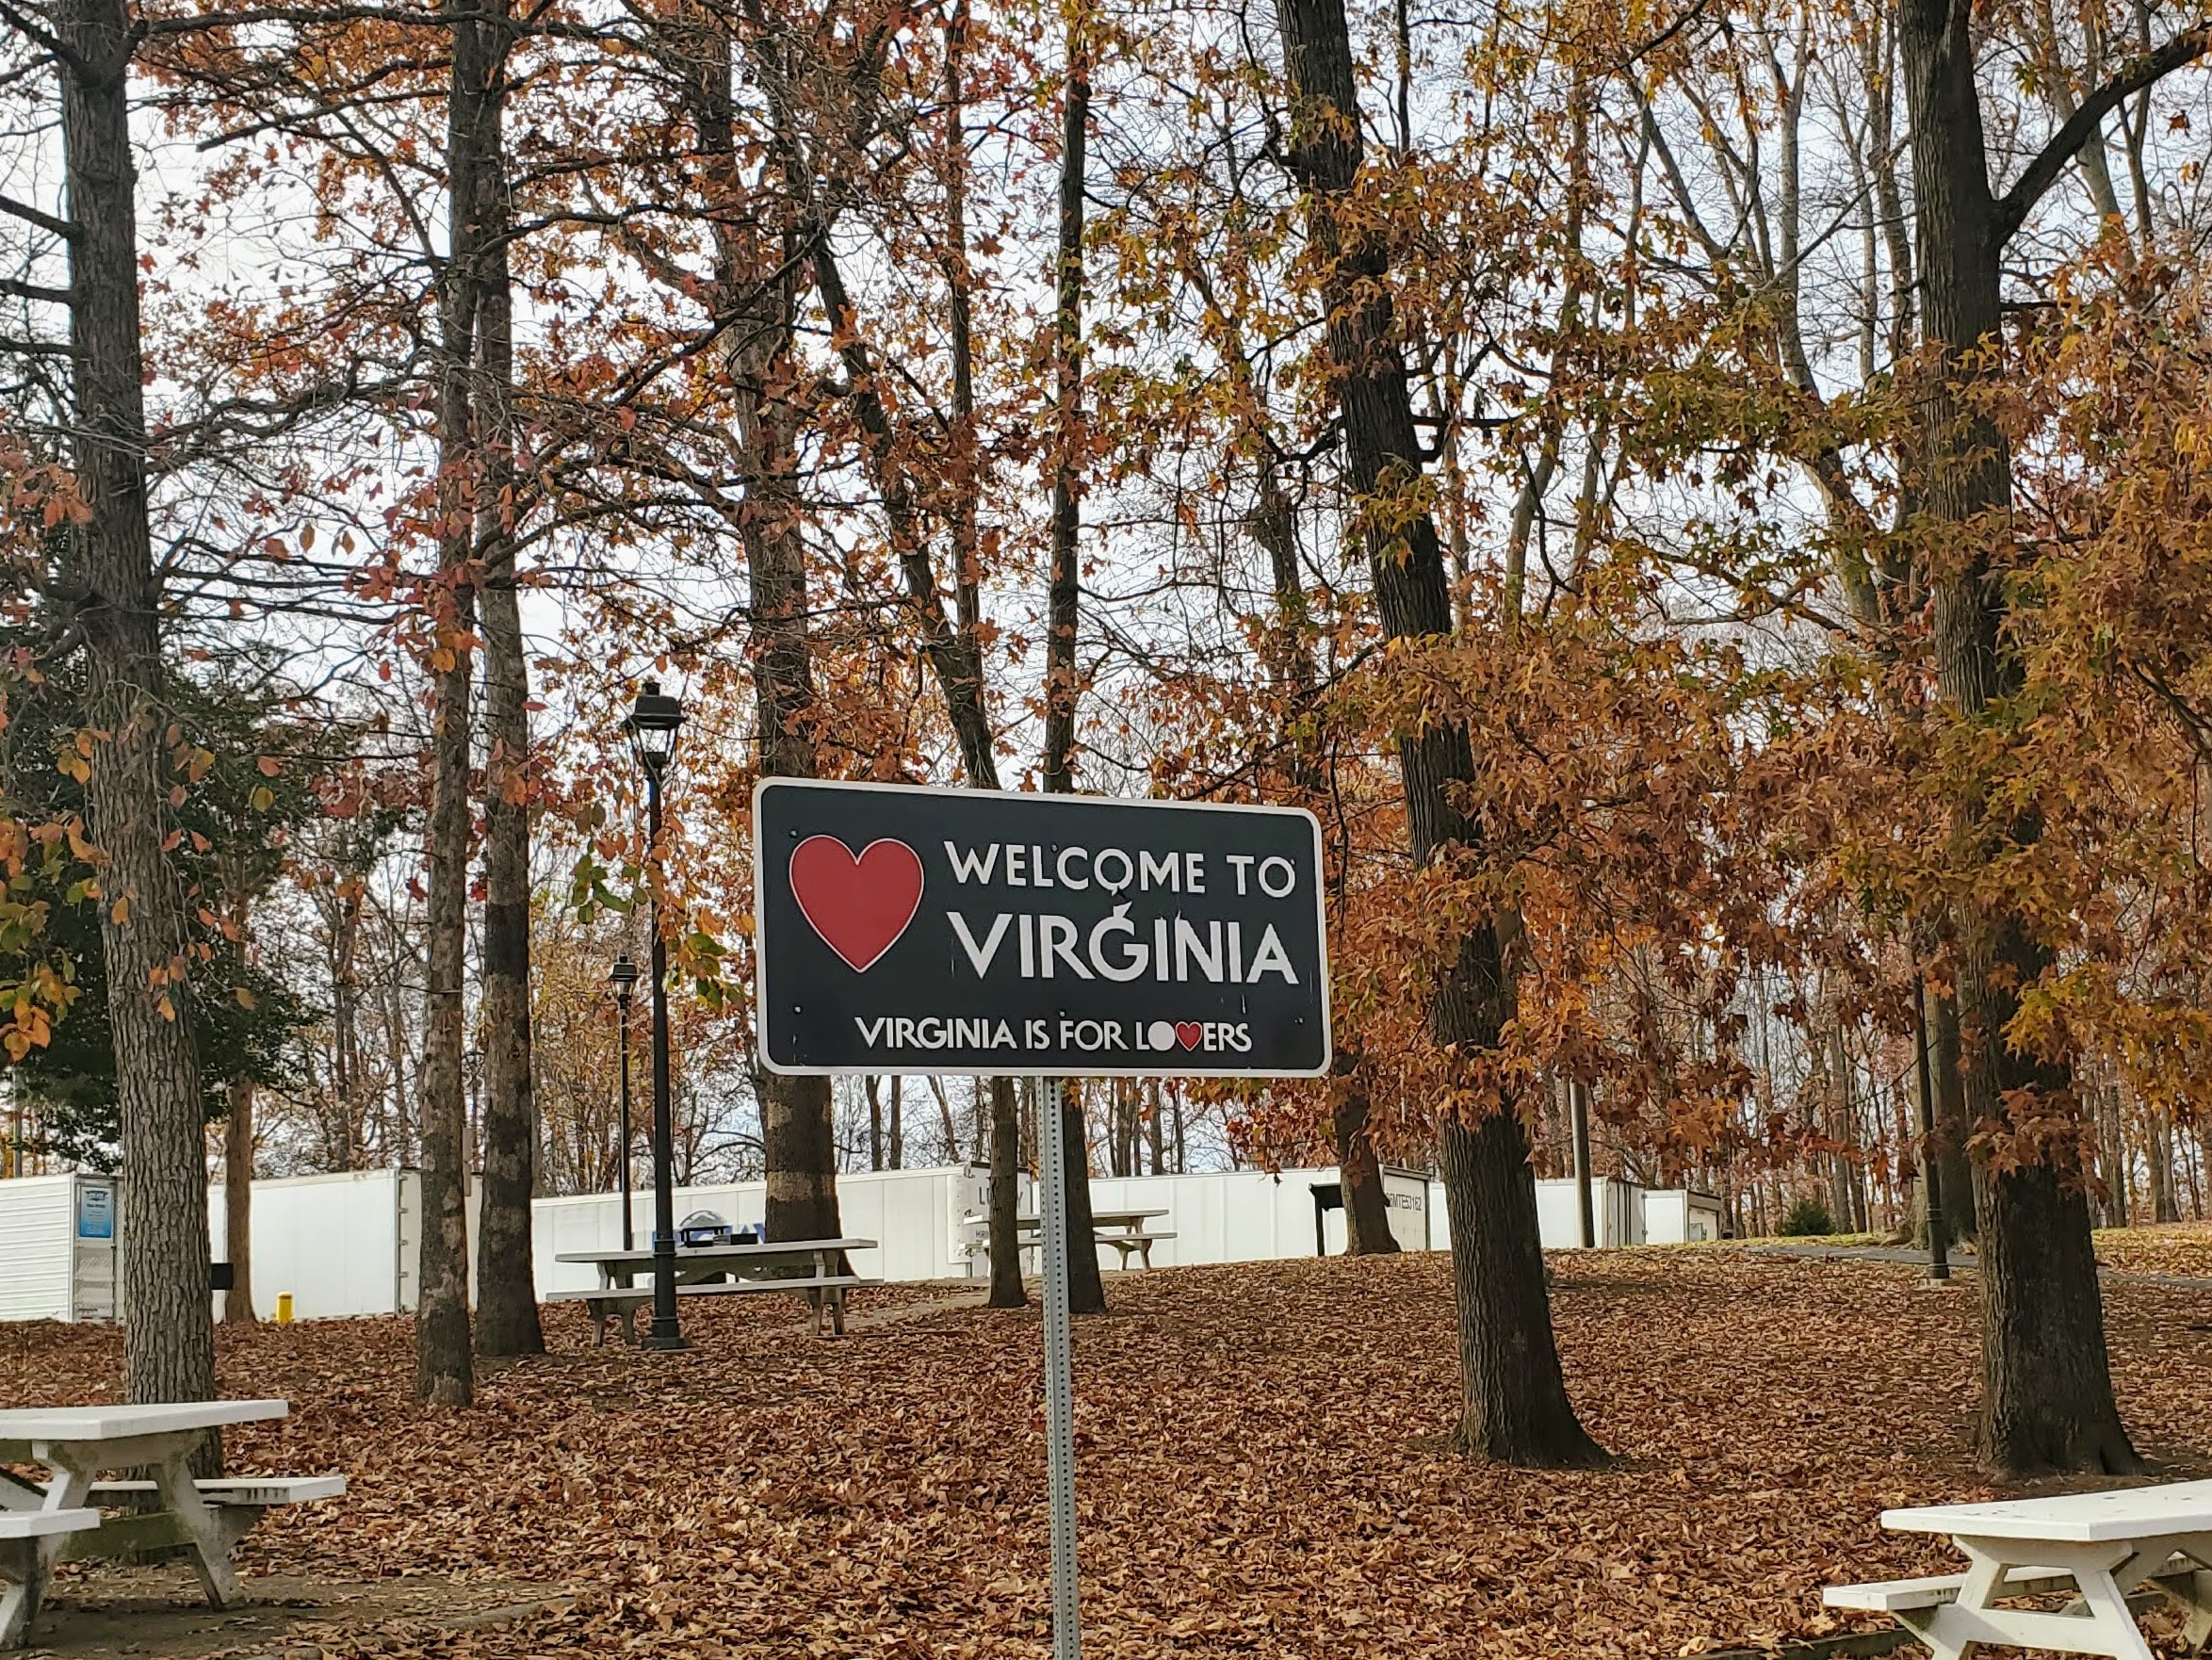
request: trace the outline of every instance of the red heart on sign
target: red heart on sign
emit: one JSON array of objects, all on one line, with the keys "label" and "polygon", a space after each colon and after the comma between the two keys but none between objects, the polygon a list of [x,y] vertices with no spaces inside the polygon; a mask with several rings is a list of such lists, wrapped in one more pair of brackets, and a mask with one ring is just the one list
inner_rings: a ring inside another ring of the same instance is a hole
[{"label": "red heart on sign", "polygon": [[793,852],[789,864],[790,886],[798,905],[817,933],[855,972],[865,972],[900,938],[917,913],[923,889],[923,869],[919,855],[904,842],[886,838],[872,842],[855,858],[847,846],[833,836],[807,837]]},{"label": "red heart on sign", "polygon": [[1177,1038],[1181,1047],[1187,1050],[1195,1049],[1203,1038],[1203,1029],[1200,1023],[1194,1022],[1177,1022],[1175,1028]]}]

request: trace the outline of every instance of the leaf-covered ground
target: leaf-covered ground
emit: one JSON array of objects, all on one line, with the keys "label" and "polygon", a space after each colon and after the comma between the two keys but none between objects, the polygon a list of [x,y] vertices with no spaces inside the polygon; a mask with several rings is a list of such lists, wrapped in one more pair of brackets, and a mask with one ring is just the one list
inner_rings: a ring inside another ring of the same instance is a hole
[{"label": "leaf-covered ground", "polygon": [[2212,1224],[2200,1222],[2099,1231],[2095,1236],[2096,1256],[2101,1263],[2117,1271],[2212,1278]]},{"label": "leaf-covered ground", "polygon": [[[1966,1448],[1977,1343],[1973,1289],[1922,1290],[1907,1268],[1655,1250],[1555,1259],[1559,1335],[1576,1401],[1618,1466],[1564,1475],[1482,1467],[1439,1451],[1456,1388],[1447,1261],[1439,1256],[1161,1271],[1110,1280],[1114,1313],[1077,1327],[1085,1649],[1093,1656],[1653,1656],[1835,1629],[1817,1604],[1822,1583],[1946,1568],[1941,1546],[1880,1534],[1882,1506],[1992,1493]],[[488,1377],[473,1411],[434,1413],[409,1400],[411,1327],[402,1320],[331,1323],[223,1335],[225,1392],[289,1396],[293,1420],[233,1434],[234,1467],[350,1474],[350,1497],[272,1520],[245,1547],[245,1568],[352,1580],[409,1572],[565,1585],[583,1593],[571,1611],[447,1638],[330,1633],[331,1653],[1037,1657],[1047,1652],[1038,1319],[921,1305],[944,1293],[908,1287],[875,1301],[905,1314],[838,1342],[814,1340],[782,1298],[685,1309],[697,1347],[678,1357],[592,1350],[580,1313],[551,1313],[553,1354]],[[2212,1470],[2212,1293],[2115,1282],[2106,1291],[2120,1392],[2139,1442],[2176,1476]],[[106,1395],[119,1360],[112,1332],[46,1326],[0,1331],[0,1398],[14,1403]]]}]

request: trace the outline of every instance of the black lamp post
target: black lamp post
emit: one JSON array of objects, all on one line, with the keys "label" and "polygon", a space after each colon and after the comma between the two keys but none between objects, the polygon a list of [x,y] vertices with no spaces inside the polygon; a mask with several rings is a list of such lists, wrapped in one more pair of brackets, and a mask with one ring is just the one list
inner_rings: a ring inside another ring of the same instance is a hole
[{"label": "black lamp post", "polygon": [[627,1033],[632,997],[641,971],[626,952],[619,953],[609,974],[618,1009],[618,1032],[620,1083],[620,1166],[619,1179],[622,1218],[622,1247],[626,1252],[634,1248],[631,1172],[632,1149],[630,1050]]},{"label": "black lamp post", "polygon": [[[650,909],[651,945],[653,1140],[656,1196],[653,1245],[655,1285],[653,1320],[643,1347],[671,1350],[688,1347],[678,1326],[675,1290],[675,1237],[673,1206],[673,1165],[670,1100],[670,1059],[666,983],[666,952],[655,897]],[[646,679],[624,725],[647,782],[649,850],[658,853],[661,828],[661,789],[683,716],[679,700],[661,692],[659,680]]]}]

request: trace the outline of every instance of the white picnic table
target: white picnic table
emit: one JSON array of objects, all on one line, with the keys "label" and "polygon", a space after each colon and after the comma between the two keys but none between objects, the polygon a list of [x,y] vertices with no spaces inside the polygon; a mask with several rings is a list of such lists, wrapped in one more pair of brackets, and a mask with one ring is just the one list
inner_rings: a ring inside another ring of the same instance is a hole
[{"label": "white picnic table", "polygon": [[[1117,1250],[1119,1265],[1125,1267],[1132,1251],[1138,1253],[1145,1268],[1150,1269],[1149,1250],[1153,1243],[1176,1237],[1173,1232],[1149,1229],[1145,1224],[1170,1215],[1166,1209],[1094,1210],[1092,1218],[1096,1245],[1110,1245]],[[1022,1214],[1017,1216],[1017,1235],[1035,1235],[1041,1228],[1040,1214]],[[965,1227],[983,1227],[988,1235],[989,1218],[986,1213],[971,1213],[961,1218]]]},{"label": "white picnic table", "polygon": [[[818,1334],[825,1312],[836,1333],[844,1332],[845,1296],[850,1290],[880,1285],[882,1280],[837,1272],[838,1261],[849,1252],[877,1248],[877,1242],[859,1237],[764,1243],[739,1243],[677,1248],[675,1252],[677,1291],[691,1294],[724,1292],[787,1292],[805,1294],[815,1311]],[[597,1292],[556,1293],[551,1300],[583,1301],[593,1315],[597,1340],[603,1343],[608,1322],[615,1322],[633,1342],[635,1310],[651,1297],[650,1280],[656,1256],[650,1248],[610,1248],[559,1254],[557,1261],[595,1265],[601,1281]],[[805,1277],[791,1277],[791,1269],[809,1269]],[[641,1275],[648,1279],[646,1287],[634,1284]]]},{"label": "white picnic table", "polygon": [[[0,1650],[23,1645],[57,1562],[72,1544],[96,1543],[104,1525],[97,1506],[155,1491],[174,1518],[210,1605],[222,1608],[240,1595],[229,1552],[266,1506],[341,1494],[344,1477],[249,1477],[194,1481],[187,1462],[210,1429],[287,1416],[288,1403],[275,1398],[138,1405],[0,1409],[0,1465],[41,1465],[51,1473],[43,1486],[0,1473]],[[101,1473],[149,1468],[153,1479],[99,1481]],[[143,1541],[125,1523],[107,1523],[127,1547]]]},{"label": "white picnic table", "polygon": [[[2137,1660],[2156,1660],[2127,1605],[2127,1595],[2148,1583],[2188,1610],[2191,1644],[2212,1634],[2212,1480],[2038,1498],[1894,1509],[1881,1513],[1881,1525],[1894,1531],[1947,1535],[1969,1563],[1965,1573],[1827,1588],[1823,1601],[1830,1606],[1885,1612],[1915,1634],[1937,1660],[1960,1660],[1975,1646],[2025,1648]],[[1999,1602],[2048,1592],[2072,1594],[2072,1603],[2060,1611],[1998,1606]]]}]

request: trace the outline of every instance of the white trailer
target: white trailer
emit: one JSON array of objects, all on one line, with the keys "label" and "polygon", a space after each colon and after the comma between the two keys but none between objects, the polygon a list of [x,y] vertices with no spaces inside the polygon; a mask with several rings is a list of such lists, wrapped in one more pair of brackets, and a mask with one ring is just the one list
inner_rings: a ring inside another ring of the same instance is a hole
[{"label": "white trailer", "polygon": [[111,1321],[121,1317],[120,1190],[116,1178],[86,1174],[63,1174],[0,1180],[0,1320]]},{"label": "white trailer", "polygon": [[1696,1190],[1640,1190],[1644,1244],[1680,1244],[1716,1241],[1723,1237],[1725,1223],[1722,1203],[1716,1196]]},{"label": "white trailer", "polygon": [[[1596,1248],[1617,1248],[1644,1244],[1643,1212],[1638,1196],[1642,1190],[1618,1179],[1601,1178],[1591,1182],[1594,1236],[1588,1243]],[[1577,1248],[1583,1245],[1577,1182],[1571,1178],[1544,1179],[1536,1182],[1540,1240],[1545,1249]],[[1440,1195],[1441,1181],[1435,1184]]]}]

